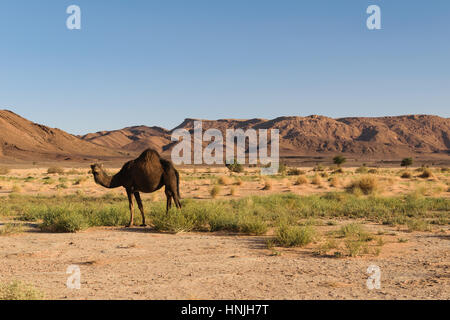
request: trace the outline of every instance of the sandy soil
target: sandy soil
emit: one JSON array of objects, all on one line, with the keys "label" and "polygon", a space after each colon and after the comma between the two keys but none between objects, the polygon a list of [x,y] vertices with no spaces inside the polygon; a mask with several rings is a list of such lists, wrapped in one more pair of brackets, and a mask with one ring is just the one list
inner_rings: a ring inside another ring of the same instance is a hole
[{"label": "sandy soil", "polygon": [[[75,234],[50,234],[32,231],[0,238],[0,282],[16,279],[28,282],[44,292],[49,299],[450,299],[450,233],[448,228],[432,233],[406,233],[386,226],[367,225],[372,231],[383,230],[388,234],[384,239],[386,243],[379,256],[352,258],[333,258],[314,255],[312,248],[285,249],[277,248],[279,254],[275,254],[265,246],[265,237],[254,237],[219,234],[185,233],[176,235],[156,233],[149,228],[97,228]],[[368,266],[374,264],[381,268],[381,289],[369,290],[366,285]],[[81,268],[81,290],[68,289],[66,268],[74,264]],[[398,237],[409,239],[406,243],[398,243]]]}]

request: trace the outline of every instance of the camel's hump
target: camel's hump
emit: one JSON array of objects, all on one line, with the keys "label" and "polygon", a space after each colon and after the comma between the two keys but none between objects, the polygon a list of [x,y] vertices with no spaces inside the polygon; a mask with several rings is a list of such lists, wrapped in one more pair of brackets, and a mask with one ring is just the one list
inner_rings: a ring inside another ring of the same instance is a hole
[{"label": "camel's hump", "polygon": [[160,157],[159,153],[156,150],[152,149],[149,148],[142,152],[142,154],[136,159],[139,160],[150,160],[159,159]]}]

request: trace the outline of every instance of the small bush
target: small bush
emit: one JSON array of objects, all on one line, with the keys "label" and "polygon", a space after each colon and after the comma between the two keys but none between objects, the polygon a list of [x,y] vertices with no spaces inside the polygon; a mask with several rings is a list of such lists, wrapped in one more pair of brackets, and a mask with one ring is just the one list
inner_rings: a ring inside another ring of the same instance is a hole
[{"label": "small bush", "polygon": [[365,230],[362,225],[355,223],[351,223],[341,227],[338,231],[337,234],[342,237],[347,238],[357,239],[359,241],[369,241],[373,239],[372,235],[371,235],[367,232]]},{"label": "small bush", "polygon": [[302,176],[297,177],[294,182],[294,185],[300,185],[307,184],[308,182],[308,180],[306,176],[300,175]]},{"label": "small bush", "polygon": [[282,246],[287,247],[291,247],[304,246],[310,243],[314,240],[315,234],[315,229],[310,226],[306,226],[302,227],[294,226],[283,225],[278,228],[276,238],[277,242]]},{"label": "small bush", "polygon": [[195,220],[194,222],[195,217],[189,214],[187,214],[183,213],[170,213],[169,215],[161,214],[154,217],[152,221],[156,230],[159,231],[166,231],[171,233],[188,232],[193,230],[195,226]]},{"label": "small bush", "polygon": [[347,190],[356,194],[360,193],[361,192],[366,195],[372,194],[377,191],[379,185],[378,181],[375,177],[371,176],[364,176],[354,181],[349,185],[347,186]]},{"label": "small bush", "polygon": [[330,186],[335,187],[339,187],[341,183],[340,184],[340,180],[338,176],[334,176],[330,178]]},{"label": "small bush", "polygon": [[272,181],[270,179],[266,179],[264,182],[264,186],[263,186],[262,190],[271,190],[272,188]]},{"label": "small bush", "polygon": [[297,168],[292,168],[288,170],[287,175],[292,176],[297,175],[301,175],[305,174],[305,171],[302,170]]},{"label": "small bush", "polygon": [[410,172],[409,171],[405,171],[401,174],[401,178],[406,179],[410,179],[412,176]]},{"label": "small bush", "polygon": [[80,213],[74,210],[62,207],[56,207],[54,208],[49,208],[43,215],[43,222],[40,226],[41,230],[49,232],[62,233],[72,233],[83,230],[89,227],[87,219]]},{"label": "small bush", "polygon": [[361,174],[369,173],[368,172],[368,168],[365,166],[360,166],[362,167],[357,168],[355,172]]},{"label": "small bush", "polygon": [[348,251],[349,256],[354,257],[356,257],[362,254],[362,253],[366,253],[368,252],[368,248],[367,244],[361,241],[346,240],[345,243],[346,247]]},{"label": "small bush", "polygon": [[230,178],[229,178],[225,176],[221,176],[220,178],[219,176],[218,183],[221,185],[227,185],[231,183]]},{"label": "small bush", "polygon": [[47,169],[47,173],[50,174],[64,174],[64,169],[60,167],[50,167]]},{"label": "small bush", "polygon": [[320,175],[317,174],[312,178],[311,183],[312,184],[319,186],[323,185],[322,184],[322,180],[320,176]]},{"label": "small bush", "polygon": [[220,186],[215,185],[210,191],[210,194],[212,198],[216,198],[219,194],[221,190]]},{"label": "small bush", "polygon": [[409,219],[406,223],[407,227],[409,232],[418,231],[430,231],[431,229],[431,228],[428,222],[424,220],[420,219]]},{"label": "small bush", "polygon": [[421,175],[418,176],[421,178],[425,178],[425,179],[434,177],[434,175],[432,171],[428,168],[424,168]]},{"label": "small bush", "polygon": [[266,233],[267,231],[267,224],[263,221],[262,220],[255,217],[246,217],[241,219],[239,222],[239,230],[240,232],[252,235],[262,235]]},{"label": "small bush", "polygon": [[285,175],[287,170],[287,166],[283,163],[280,163],[279,165],[278,172],[279,174],[284,175]]},{"label": "small bush", "polygon": [[44,298],[44,294],[30,285],[16,280],[6,283],[0,284],[0,300],[41,300]]},{"label": "small bush", "polygon": [[317,172],[321,172],[325,170],[323,166],[321,164],[317,164],[316,167],[313,168],[313,171]]},{"label": "small bush", "polygon": [[243,165],[238,163],[236,158],[235,160],[234,158],[234,162],[231,164],[226,164],[226,166],[231,172],[240,173],[244,172],[244,168]]}]

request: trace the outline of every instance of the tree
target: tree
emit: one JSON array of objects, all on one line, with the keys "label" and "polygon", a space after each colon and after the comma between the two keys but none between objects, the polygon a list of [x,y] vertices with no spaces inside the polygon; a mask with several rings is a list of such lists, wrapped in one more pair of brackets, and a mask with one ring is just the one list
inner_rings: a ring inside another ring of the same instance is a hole
[{"label": "tree", "polygon": [[406,167],[406,169],[413,164],[413,160],[410,156],[409,158],[405,158],[401,161],[401,165],[402,167]]},{"label": "tree", "polygon": [[334,164],[335,164],[339,167],[344,163],[346,162],[346,158],[342,156],[338,155],[340,156],[335,156],[333,159]]}]

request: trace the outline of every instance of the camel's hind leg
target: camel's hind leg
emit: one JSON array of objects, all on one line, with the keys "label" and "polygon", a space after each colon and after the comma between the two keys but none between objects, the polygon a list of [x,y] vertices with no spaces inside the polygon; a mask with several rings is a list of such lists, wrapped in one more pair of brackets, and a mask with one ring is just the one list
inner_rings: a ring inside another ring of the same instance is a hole
[{"label": "camel's hind leg", "polygon": [[140,193],[139,192],[135,192],[134,195],[140,211],[141,213],[142,218],[142,222],[141,226],[146,226],[145,219],[144,210],[140,195]]},{"label": "camel's hind leg", "polygon": [[174,202],[177,208],[180,209],[182,208],[180,207],[182,207],[179,199],[176,193],[173,195]]},{"label": "camel's hind leg", "polygon": [[129,190],[128,189],[126,190],[127,194],[129,203],[130,215],[130,221],[127,227],[129,227],[133,226],[134,210],[133,198],[133,193]]},{"label": "camel's hind leg", "polygon": [[172,205],[172,193],[167,189],[167,185],[165,191],[165,192],[167,200],[166,205],[166,213],[167,215]]}]

